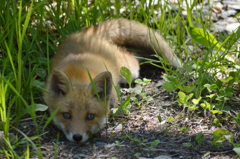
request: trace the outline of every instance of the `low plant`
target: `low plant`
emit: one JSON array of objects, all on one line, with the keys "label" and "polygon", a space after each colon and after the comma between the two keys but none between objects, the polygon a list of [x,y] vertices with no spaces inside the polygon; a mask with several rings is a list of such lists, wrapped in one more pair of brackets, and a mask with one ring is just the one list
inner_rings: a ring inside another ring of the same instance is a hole
[{"label": "low plant", "polygon": [[240,144],[238,143],[236,143],[234,142],[232,133],[225,129],[217,129],[219,130],[215,130],[213,133],[213,141],[211,141],[209,142],[218,148],[222,146],[222,142],[226,140],[232,144],[233,146],[233,152],[234,150],[239,158],[240,156]]}]

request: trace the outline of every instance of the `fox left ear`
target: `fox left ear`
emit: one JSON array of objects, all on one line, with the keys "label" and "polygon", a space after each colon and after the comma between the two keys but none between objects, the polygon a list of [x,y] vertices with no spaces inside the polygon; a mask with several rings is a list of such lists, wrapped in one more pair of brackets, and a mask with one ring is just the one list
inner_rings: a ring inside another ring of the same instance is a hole
[{"label": "fox left ear", "polygon": [[96,94],[97,92],[101,100],[109,100],[111,95],[112,87],[112,76],[110,72],[106,71],[107,72],[103,72],[97,75],[90,84],[90,86],[92,90],[91,90],[93,94],[97,96]]},{"label": "fox left ear", "polygon": [[66,94],[70,91],[72,87],[71,86],[71,82],[69,78],[65,73],[60,70],[56,69],[53,69],[52,72],[52,74],[49,80],[49,90],[48,90],[51,96],[56,97],[62,97],[66,96]]}]

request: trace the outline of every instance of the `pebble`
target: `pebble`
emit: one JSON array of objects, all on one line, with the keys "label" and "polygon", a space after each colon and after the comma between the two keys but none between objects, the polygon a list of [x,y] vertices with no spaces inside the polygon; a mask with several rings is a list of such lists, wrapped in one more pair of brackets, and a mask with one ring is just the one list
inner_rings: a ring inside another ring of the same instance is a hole
[{"label": "pebble", "polygon": [[228,18],[229,16],[233,16],[238,12],[236,10],[230,9],[232,10],[225,11],[221,13],[221,17],[224,18]]},{"label": "pebble", "polygon": [[[172,157],[165,155],[161,155],[159,156],[152,158],[154,159],[172,159]],[[151,158],[139,157],[138,159],[153,159]]]},{"label": "pebble", "polygon": [[223,32],[225,30],[225,26],[217,24],[214,24],[213,28],[214,26],[213,30],[216,31]]},{"label": "pebble", "polygon": [[116,128],[115,129],[116,131],[120,131],[123,130],[123,125],[122,124],[118,124]]},{"label": "pebble", "polygon": [[229,23],[237,23],[238,22],[237,18],[231,17],[230,17],[226,19],[226,22]]},{"label": "pebble", "polygon": [[155,159],[172,159],[172,157],[164,155],[161,155],[154,158]]},{"label": "pebble", "polygon": [[223,8],[223,5],[219,2],[217,3],[214,5],[213,4],[213,8],[220,10],[224,9]]},{"label": "pebble", "polygon": [[73,157],[76,158],[87,158],[88,156],[84,154],[80,153],[76,154],[75,153]]},{"label": "pebble", "polygon": [[[237,5],[228,5],[229,8],[237,10],[240,10],[240,5],[239,4]],[[240,3],[240,2],[239,1],[239,3]]]},{"label": "pebble", "polygon": [[103,146],[107,145],[107,143],[101,142],[96,142],[95,145],[98,146]]},{"label": "pebble", "polygon": [[237,30],[237,29],[240,25],[240,23],[234,23],[227,25],[225,30],[229,33],[233,33],[232,32]]},{"label": "pebble", "polygon": [[161,80],[162,81],[158,81],[155,85],[155,87],[159,87],[163,85],[165,82]]},{"label": "pebble", "polygon": [[226,21],[219,21],[215,23],[214,22],[212,30],[220,32],[224,32],[226,27],[228,24]]}]

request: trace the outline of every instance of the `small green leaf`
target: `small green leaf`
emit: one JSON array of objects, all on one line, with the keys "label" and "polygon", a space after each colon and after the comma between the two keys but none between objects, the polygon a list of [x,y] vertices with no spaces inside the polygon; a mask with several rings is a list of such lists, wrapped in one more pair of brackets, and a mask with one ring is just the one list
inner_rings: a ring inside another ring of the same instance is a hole
[{"label": "small green leaf", "polygon": [[194,94],[192,93],[187,96],[187,100],[188,100],[192,98]]},{"label": "small green leaf", "polygon": [[221,81],[226,83],[232,80],[233,78],[234,77],[230,76],[224,79],[218,79]]},{"label": "small green leaf", "polygon": [[41,104],[36,104],[34,105],[35,107],[35,111],[46,111],[48,108],[48,106]]},{"label": "small green leaf", "polygon": [[218,126],[221,126],[221,124],[219,120],[220,119],[214,119],[213,121],[213,125],[214,124]]},{"label": "small green leaf", "polygon": [[208,152],[204,154],[203,157],[206,157],[210,155],[212,153]]},{"label": "small green leaf", "polygon": [[237,124],[240,124],[240,113],[239,111],[236,117],[237,118],[233,118]]},{"label": "small green leaf", "polygon": [[162,123],[162,117],[161,116],[157,116],[160,123],[161,121]]},{"label": "small green leaf", "polygon": [[240,155],[240,145],[239,147],[235,147],[234,146],[233,151],[235,151],[235,152],[239,157]]},{"label": "small green leaf", "polygon": [[213,47],[213,45],[216,49],[220,50],[225,51],[225,50],[218,42],[214,36],[210,33],[200,28],[191,27],[190,26],[188,30],[192,38],[199,43],[204,46],[210,48],[208,47]]},{"label": "small green leaf", "polygon": [[179,99],[178,97],[177,102],[180,104],[186,104],[187,100],[186,102],[187,97],[186,99],[186,94],[185,93],[180,91],[181,92],[178,92]]},{"label": "small green leaf", "polygon": [[215,82],[217,86],[216,89],[221,89],[223,85],[223,82],[220,80],[218,78],[216,82]]},{"label": "small green leaf", "polygon": [[137,79],[133,82],[140,84],[143,84],[143,81],[141,79]]},{"label": "small green leaf", "polygon": [[219,110],[212,110],[211,113],[214,114],[223,114],[223,112]]},{"label": "small green leaf", "polygon": [[139,85],[135,87],[130,89],[130,92],[132,92],[138,95],[142,92],[143,89],[142,86]]},{"label": "small green leaf", "polygon": [[167,82],[163,84],[163,88],[169,92],[175,91],[176,89],[175,84],[172,82]]},{"label": "small green leaf", "polygon": [[153,101],[153,98],[150,96],[144,96],[143,100],[144,99],[148,104],[150,101]]},{"label": "small green leaf", "polygon": [[152,80],[150,79],[148,79],[144,78],[143,80],[144,84],[142,85],[145,85],[150,84]]},{"label": "small green leaf", "polygon": [[190,127],[183,127],[182,126],[181,131],[185,133],[189,131],[190,129]]},{"label": "small green leaf", "polygon": [[49,61],[48,58],[42,57],[38,57],[37,59],[40,64],[48,64]]},{"label": "small green leaf", "polygon": [[234,88],[228,88],[224,91],[226,91],[226,97],[232,97],[234,90]]},{"label": "small green leaf", "polygon": [[170,122],[176,120],[172,117],[168,117],[168,121]]},{"label": "small green leaf", "polygon": [[233,138],[232,134],[227,134],[229,135],[224,135],[225,139],[229,141],[232,145],[234,145]]},{"label": "small green leaf", "polygon": [[190,143],[182,143],[183,146],[188,148],[192,146],[192,144]]},{"label": "small green leaf", "polygon": [[179,81],[176,77],[172,76],[163,76],[163,78],[165,81],[172,82],[177,85],[179,82]]},{"label": "small green leaf", "polygon": [[160,142],[160,140],[155,140],[152,142],[152,146],[155,146],[159,144]]},{"label": "small green leaf", "polygon": [[210,99],[215,96],[215,94],[211,94],[209,95],[205,96],[209,98],[210,98]]},{"label": "small green leaf", "polygon": [[202,144],[202,143],[204,139],[204,134],[201,132],[199,132],[196,136],[195,138],[197,142],[199,145]]},{"label": "small green leaf", "polygon": [[141,155],[141,153],[138,152],[133,155],[137,158],[139,158]]},{"label": "small green leaf", "polygon": [[130,88],[131,86],[132,80],[132,76],[131,72],[128,68],[124,67],[121,67],[120,72],[121,76],[126,80],[129,85]]},{"label": "small green leaf", "polygon": [[221,142],[225,140],[225,135],[232,135],[232,133],[225,129],[218,129],[213,132],[213,136],[214,142]]},{"label": "small green leaf", "polygon": [[211,91],[218,89],[218,86],[215,84],[209,85],[211,84],[205,84],[204,87],[208,89],[209,92],[213,92]]},{"label": "small green leaf", "polygon": [[32,82],[32,86],[36,88],[42,90],[40,91],[44,91],[45,83],[38,80],[33,80]]},{"label": "small green leaf", "polygon": [[197,98],[199,99],[192,99],[193,104],[198,105],[196,104],[200,104],[199,103],[202,98],[202,97]]},{"label": "small green leaf", "polygon": [[188,105],[189,112],[190,111],[192,111],[197,109],[200,108],[195,105]]},{"label": "small green leaf", "polygon": [[46,75],[46,70],[45,70],[41,68],[36,68],[36,73],[41,79],[45,79]]},{"label": "small green leaf", "polygon": [[185,101],[186,97],[186,94],[185,93],[180,91],[179,93],[178,91],[178,95],[181,100]]},{"label": "small green leaf", "polygon": [[187,93],[189,93],[196,87],[194,86],[182,86],[182,89],[181,90]]},{"label": "small green leaf", "polygon": [[201,103],[200,106],[204,109],[211,109],[212,108],[211,104],[205,101],[203,102],[205,103]]}]

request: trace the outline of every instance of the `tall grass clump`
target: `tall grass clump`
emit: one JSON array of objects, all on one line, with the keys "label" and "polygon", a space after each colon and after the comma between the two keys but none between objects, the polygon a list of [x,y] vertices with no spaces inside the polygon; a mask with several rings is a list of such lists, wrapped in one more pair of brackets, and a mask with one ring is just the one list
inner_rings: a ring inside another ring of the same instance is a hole
[{"label": "tall grass clump", "polygon": [[[36,137],[26,136],[19,128],[21,119],[24,117],[30,117],[35,125],[36,127],[35,132],[37,135],[39,130],[37,127],[36,109],[41,110],[44,108],[39,105],[35,102],[42,102],[41,97],[40,99],[42,86],[41,79],[45,78],[45,74],[40,65],[44,63],[38,60],[43,56],[40,43],[37,32],[37,27],[34,26],[33,16],[42,6],[45,2],[36,3],[32,0],[31,2],[22,0],[18,1],[11,0],[9,1],[4,1],[1,5],[0,9],[1,13],[0,20],[0,48],[1,52],[0,57],[0,86],[0,91],[1,95],[0,104],[0,111],[1,117],[0,130],[4,132],[4,138],[0,141],[6,146],[1,147],[0,156],[4,155],[8,158],[18,158],[18,155],[27,156],[29,155],[29,146],[31,145],[36,148],[35,144],[31,140],[38,138]],[[20,144],[25,144],[26,148],[21,154],[13,150]],[[14,139],[9,139],[10,132],[14,134]],[[36,152],[41,156],[40,153]]]}]

